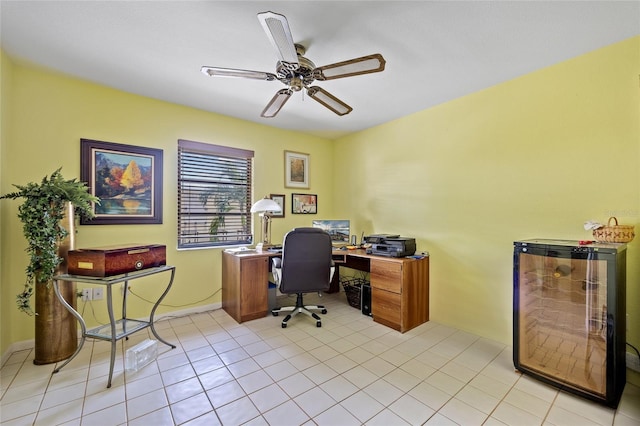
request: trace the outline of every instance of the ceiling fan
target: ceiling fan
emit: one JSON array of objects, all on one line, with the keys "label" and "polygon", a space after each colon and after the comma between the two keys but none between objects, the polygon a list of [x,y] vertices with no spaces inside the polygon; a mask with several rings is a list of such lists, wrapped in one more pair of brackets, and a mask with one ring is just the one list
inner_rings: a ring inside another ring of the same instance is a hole
[{"label": "ceiling fan", "polygon": [[262,111],[261,116],[267,118],[275,117],[294,92],[306,89],[308,96],[340,116],[345,115],[352,111],[351,107],[330,93],[318,86],[311,86],[315,80],[322,81],[384,71],[385,60],[379,53],[319,67],[304,56],[306,50],[304,46],[294,43],[286,16],[272,12],[265,12],[256,14],[259,20],[276,52],[279,59],[277,63],[275,73],[237,69],[204,66],[200,69],[204,74],[214,77],[236,77],[270,81],[277,80],[283,83],[287,88],[279,90]]}]

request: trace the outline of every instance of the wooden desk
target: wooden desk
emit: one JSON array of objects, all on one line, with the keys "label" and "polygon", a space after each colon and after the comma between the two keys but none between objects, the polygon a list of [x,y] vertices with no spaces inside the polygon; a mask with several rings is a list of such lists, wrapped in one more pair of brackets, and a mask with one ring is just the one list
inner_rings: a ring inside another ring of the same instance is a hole
[{"label": "wooden desk", "polygon": [[[371,310],[374,321],[395,329],[403,333],[429,320],[429,258],[418,259],[408,258],[393,258],[366,254],[365,250],[339,250],[333,252],[333,258],[336,265],[362,270],[369,271],[372,290]],[[271,257],[279,256],[279,253],[263,252],[254,252],[242,254],[223,252],[222,273],[222,308],[237,321],[241,322],[263,317],[268,314],[268,277]]]},{"label": "wooden desk", "polygon": [[268,308],[268,289],[270,262],[270,258],[280,254],[268,252],[255,252],[243,254],[233,254],[223,250],[222,269],[222,308],[239,323],[267,316]]},{"label": "wooden desk", "polygon": [[367,270],[367,262],[370,275],[371,293],[371,311],[374,321],[390,327],[403,333],[429,320],[429,258],[418,259],[408,258],[395,258],[366,254],[365,250],[335,251],[333,257],[336,264],[359,270]]}]

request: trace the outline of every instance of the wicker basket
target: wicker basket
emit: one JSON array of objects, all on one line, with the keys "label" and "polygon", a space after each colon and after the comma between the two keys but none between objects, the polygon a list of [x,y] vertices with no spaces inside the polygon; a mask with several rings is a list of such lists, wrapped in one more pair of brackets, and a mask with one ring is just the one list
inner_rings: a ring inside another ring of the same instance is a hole
[{"label": "wicker basket", "polygon": [[353,278],[355,277],[343,278],[341,277],[340,281],[344,289],[349,305],[357,309],[361,309],[361,290],[363,285],[368,284],[368,282],[361,278]]},{"label": "wicker basket", "polygon": [[[599,242],[618,243],[627,243],[632,241],[635,235],[633,225],[619,225],[616,217],[610,217],[606,226],[593,230],[593,236],[595,240]],[[611,220],[615,221],[615,225],[611,225]]]}]

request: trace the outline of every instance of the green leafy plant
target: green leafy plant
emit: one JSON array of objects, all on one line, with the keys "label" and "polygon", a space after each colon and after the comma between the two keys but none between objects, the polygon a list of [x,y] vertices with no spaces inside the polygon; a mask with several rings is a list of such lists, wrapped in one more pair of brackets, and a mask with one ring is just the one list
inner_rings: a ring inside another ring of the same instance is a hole
[{"label": "green leafy plant", "polygon": [[[211,241],[215,242],[219,241],[220,233],[225,231],[227,213],[231,211],[235,208],[242,211],[246,205],[246,192],[244,188],[231,185],[221,184],[205,191],[198,196],[202,205],[206,210],[208,202],[212,201],[215,207],[216,212],[209,225],[209,233],[211,236]],[[245,227],[245,221],[243,216],[242,226]]]},{"label": "green leafy plant", "polygon": [[94,217],[92,203],[99,203],[99,199],[89,193],[87,185],[74,179],[64,180],[59,167],[50,177],[45,176],[40,183],[29,183],[23,186],[19,185],[12,185],[19,190],[3,195],[0,199],[16,199],[23,198],[24,202],[19,208],[18,216],[23,224],[23,234],[28,242],[27,251],[30,257],[30,262],[26,269],[26,280],[23,291],[15,297],[18,309],[30,315],[34,314],[30,301],[36,284],[50,285],[57,268],[62,261],[58,254],[58,245],[68,234],[68,230],[60,225],[65,213],[65,203],[70,202],[74,207],[74,216],[89,219]]}]

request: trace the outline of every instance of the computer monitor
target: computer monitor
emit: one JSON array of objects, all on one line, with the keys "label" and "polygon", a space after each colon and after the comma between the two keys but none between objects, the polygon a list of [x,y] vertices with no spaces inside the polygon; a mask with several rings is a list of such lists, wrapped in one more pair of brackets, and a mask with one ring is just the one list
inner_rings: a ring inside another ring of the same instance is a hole
[{"label": "computer monitor", "polygon": [[350,231],[350,220],[312,220],[312,226],[315,227],[320,228],[326,231],[331,237],[332,243],[335,245],[345,245],[349,243]]}]

